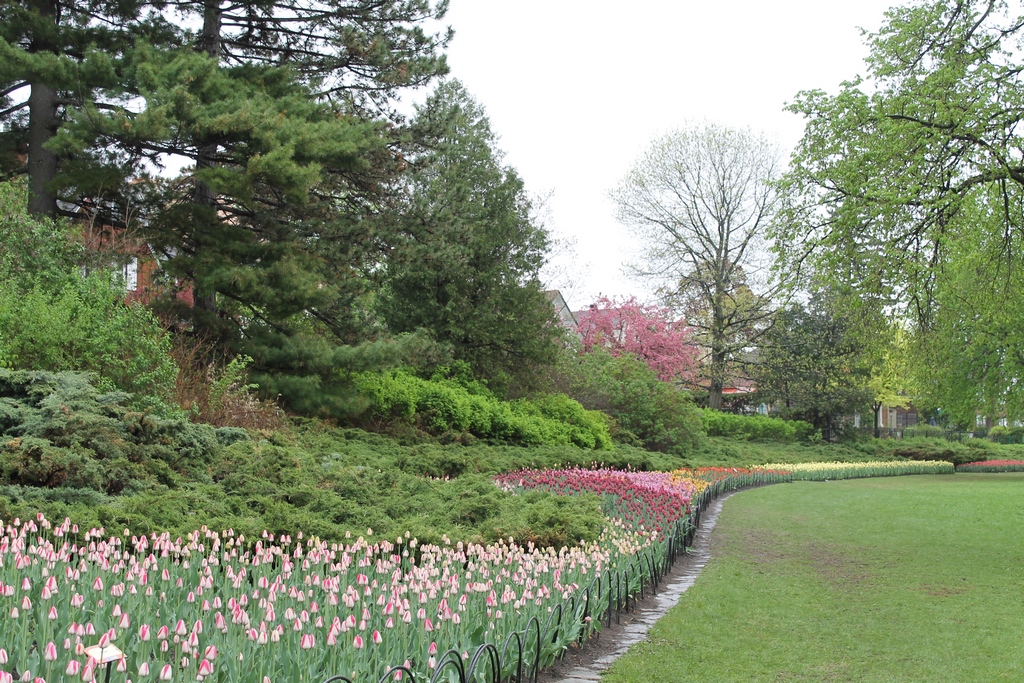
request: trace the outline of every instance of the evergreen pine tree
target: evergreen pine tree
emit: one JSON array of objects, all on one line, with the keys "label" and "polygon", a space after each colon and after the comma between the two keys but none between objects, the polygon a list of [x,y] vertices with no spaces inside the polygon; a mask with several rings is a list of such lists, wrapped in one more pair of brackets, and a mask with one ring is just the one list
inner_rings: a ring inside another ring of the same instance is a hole
[{"label": "evergreen pine tree", "polygon": [[412,126],[424,147],[410,161],[412,168],[404,185],[405,199],[395,220],[406,232],[388,260],[381,308],[391,331],[406,332],[422,328],[451,348],[456,359],[468,362],[479,377],[528,383],[532,369],[553,362],[561,330],[553,322],[554,311],[541,290],[538,275],[548,244],[547,232],[535,223],[523,182],[514,169],[503,164],[496,137],[483,110],[457,80],[443,83],[419,110]]}]

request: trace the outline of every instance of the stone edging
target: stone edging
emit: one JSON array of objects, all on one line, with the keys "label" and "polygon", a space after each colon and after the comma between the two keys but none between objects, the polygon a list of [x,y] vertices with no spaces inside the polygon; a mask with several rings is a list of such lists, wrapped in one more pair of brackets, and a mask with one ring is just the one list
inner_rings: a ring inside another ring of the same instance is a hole
[{"label": "stone edging", "polygon": [[569,652],[561,662],[542,674],[538,679],[544,683],[593,683],[622,655],[633,645],[645,639],[650,628],[673,607],[677,604],[682,594],[693,585],[710,558],[711,535],[725,500],[741,490],[734,490],[721,495],[710,503],[703,514],[690,551],[677,559],[676,566],[669,575],[664,577],[657,593],[641,603],[635,611],[631,613],[629,623],[604,629],[598,636],[595,642],[586,644],[582,649]]}]

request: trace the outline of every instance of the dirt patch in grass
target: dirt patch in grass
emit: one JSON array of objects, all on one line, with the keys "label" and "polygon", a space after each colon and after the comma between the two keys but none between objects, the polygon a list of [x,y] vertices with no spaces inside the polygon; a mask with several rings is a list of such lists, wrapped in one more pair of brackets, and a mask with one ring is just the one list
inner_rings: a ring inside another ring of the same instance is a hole
[{"label": "dirt patch in grass", "polygon": [[[731,536],[729,540],[722,543],[721,551],[757,564],[772,564],[792,558],[792,554],[781,541],[780,537],[769,529],[760,529],[745,529],[739,530]],[[719,555],[719,549],[715,539],[712,543],[712,554]]]},{"label": "dirt patch in grass", "polygon": [[836,551],[840,546],[812,543],[803,547],[809,564],[817,568],[819,574],[827,584],[836,587],[853,587],[860,588],[872,582],[874,575],[869,571],[870,563],[865,559]]},{"label": "dirt patch in grass", "polygon": [[966,593],[974,589],[974,586],[968,584],[958,585],[932,584],[923,584],[913,589],[935,597],[952,597]]}]

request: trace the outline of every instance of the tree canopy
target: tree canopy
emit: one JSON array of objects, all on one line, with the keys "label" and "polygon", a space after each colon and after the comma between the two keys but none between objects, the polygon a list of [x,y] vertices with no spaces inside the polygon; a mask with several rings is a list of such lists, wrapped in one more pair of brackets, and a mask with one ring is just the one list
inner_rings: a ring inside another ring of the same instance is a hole
[{"label": "tree canopy", "polygon": [[541,290],[538,273],[546,257],[549,235],[534,215],[532,203],[517,172],[505,164],[485,112],[458,81],[442,83],[413,118],[412,130],[418,142],[407,159],[410,170],[402,178],[394,211],[383,219],[402,228],[386,262],[379,305],[389,329],[397,333],[427,329],[435,339],[450,347],[456,359],[468,362],[476,375],[507,384],[511,380],[528,385],[533,367],[552,363],[563,332],[554,322],[554,311]]},{"label": "tree canopy", "polygon": [[678,130],[654,141],[612,194],[620,221],[635,231],[646,248],[644,263],[633,271],[659,284],[668,301],[683,302],[688,324],[696,330],[698,342],[705,351],[703,359],[709,388],[709,406],[720,408],[723,387],[758,335],[765,330],[773,308],[767,287],[757,294],[747,284],[753,273],[766,283],[767,252],[765,238],[780,201],[773,182],[780,172],[776,147],[764,137],[747,130],[735,130],[709,124]]},{"label": "tree canopy", "polygon": [[607,349],[611,355],[618,356],[624,353],[633,354],[643,361],[664,381],[677,380],[692,384],[696,379],[698,350],[692,343],[693,331],[683,323],[673,320],[669,309],[639,303],[635,297],[616,299],[601,297],[588,309],[579,314],[579,330],[583,349],[588,352],[602,348]]},{"label": "tree canopy", "polygon": [[806,304],[792,303],[777,313],[773,327],[764,335],[754,376],[757,382],[759,398],[774,405],[784,416],[806,421],[824,432],[841,426],[843,419],[866,408],[873,397],[868,388],[869,370],[864,344],[859,337],[855,318],[836,305],[836,299],[819,293]]},{"label": "tree canopy", "polygon": [[955,417],[958,424],[973,425],[975,410],[1024,417],[1024,405],[1016,395],[1020,374],[1015,359],[1024,354],[1013,313],[1022,304],[1017,280],[1022,261],[1020,235],[1024,225],[1024,173],[1020,127],[1024,102],[1019,46],[1024,30],[1024,17],[1016,6],[999,0],[923,0],[890,10],[880,31],[870,36],[866,76],[846,82],[835,95],[817,91],[800,93],[790,109],[807,117],[806,130],[784,185],[803,200],[789,207],[778,234],[788,266],[809,261],[817,271],[883,299],[887,310],[910,325],[909,355],[915,360],[921,399]]}]

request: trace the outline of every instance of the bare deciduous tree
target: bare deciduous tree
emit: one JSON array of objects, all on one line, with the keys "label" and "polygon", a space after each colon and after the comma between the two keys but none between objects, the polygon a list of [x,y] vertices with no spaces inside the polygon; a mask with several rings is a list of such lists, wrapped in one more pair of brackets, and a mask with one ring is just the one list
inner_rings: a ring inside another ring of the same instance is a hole
[{"label": "bare deciduous tree", "polygon": [[644,246],[644,262],[632,266],[633,273],[657,284],[667,303],[686,314],[688,324],[696,329],[704,354],[705,379],[709,390],[709,407],[721,408],[723,388],[771,317],[773,292],[768,276],[769,255],[764,236],[780,201],[773,183],[780,172],[778,148],[761,134],[708,124],[676,130],[654,141],[610,196],[617,205],[619,220],[636,234]]}]

